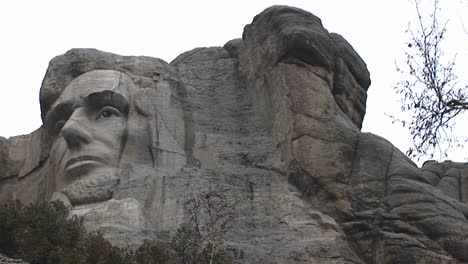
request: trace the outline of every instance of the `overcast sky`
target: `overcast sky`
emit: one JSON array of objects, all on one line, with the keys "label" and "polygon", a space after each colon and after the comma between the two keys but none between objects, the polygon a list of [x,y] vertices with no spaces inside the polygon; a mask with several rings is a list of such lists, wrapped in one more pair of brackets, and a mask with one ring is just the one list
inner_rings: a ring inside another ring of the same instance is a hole
[{"label": "overcast sky", "polygon": [[[393,89],[399,77],[395,70],[395,61],[404,61],[405,33],[409,21],[414,21],[415,12],[410,0],[377,1],[373,0],[329,0],[285,1],[261,0],[239,1],[179,1],[175,0],[129,1],[83,0],[79,1],[49,0],[16,1],[0,1],[0,136],[7,137],[29,133],[41,126],[39,100],[39,88],[50,59],[72,48],[94,48],[122,55],[143,55],[161,58],[169,62],[182,52],[198,47],[221,46],[232,39],[241,37],[244,26],[252,21],[253,17],[271,5],[279,4],[295,6],[311,12],[322,19],[323,26],[331,32],[339,33],[346,38],[365,61],[371,74],[372,84],[368,92],[367,109],[363,130],[383,136],[404,152],[412,144],[409,132],[395,124],[386,115],[401,115],[398,100]],[[447,55],[457,54],[458,71],[466,74],[468,67],[468,27],[468,18],[468,0],[451,0],[441,3],[444,18],[450,18]],[[460,149],[450,151],[448,159],[462,161],[468,158],[467,152]],[[466,115],[459,120],[459,128],[455,133],[464,134],[468,129],[468,119]]]}]

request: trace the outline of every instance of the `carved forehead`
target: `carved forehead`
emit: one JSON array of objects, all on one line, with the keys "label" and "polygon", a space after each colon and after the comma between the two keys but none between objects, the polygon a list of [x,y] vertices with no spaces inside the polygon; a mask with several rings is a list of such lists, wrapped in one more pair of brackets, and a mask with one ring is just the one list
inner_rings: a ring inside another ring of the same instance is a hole
[{"label": "carved forehead", "polygon": [[[175,69],[164,61],[160,59],[143,56],[122,56],[93,49],[72,49],[63,54],[56,57],[51,60],[45,76],[41,85],[40,92],[41,117],[43,121],[52,106],[60,96],[68,85],[76,78],[86,73],[96,70],[111,70],[118,71],[129,76],[138,87],[154,86],[147,80],[156,80],[158,76],[166,78],[167,77],[174,79],[176,75]],[[142,82],[143,78],[146,81]]]},{"label": "carved forehead", "polygon": [[131,90],[136,88],[135,87],[132,80],[127,74],[113,70],[95,70],[83,74],[73,79],[70,83],[64,90],[58,99],[53,104],[52,108],[64,102],[69,102],[79,100],[86,98],[91,94],[107,91],[111,91],[120,95],[130,103],[130,98]]}]

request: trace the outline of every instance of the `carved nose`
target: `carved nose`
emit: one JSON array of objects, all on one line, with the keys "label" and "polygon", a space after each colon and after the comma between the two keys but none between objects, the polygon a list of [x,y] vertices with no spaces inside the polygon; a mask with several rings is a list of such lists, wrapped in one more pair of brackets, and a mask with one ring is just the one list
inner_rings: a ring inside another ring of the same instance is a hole
[{"label": "carved nose", "polygon": [[64,125],[61,132],[67,144],[70,149],[75,148],[79,148],[83,144],[87,144],[91,142],[91,135],[87,127],[82,124],[79,119],[76,119],[73,115]]}]

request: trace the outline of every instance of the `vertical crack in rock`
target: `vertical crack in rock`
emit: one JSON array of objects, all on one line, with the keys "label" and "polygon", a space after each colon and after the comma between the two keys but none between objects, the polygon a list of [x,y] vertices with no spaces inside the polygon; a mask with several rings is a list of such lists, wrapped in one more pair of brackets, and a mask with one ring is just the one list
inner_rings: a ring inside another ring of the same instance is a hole
[{"label": "vertical crack in rock", "polygon": [[358,156],[359,151],[361,135],[360,133],[357,133],[355,145],[354,143],[354,151],[352,160],[351,164],[351,168],[347,182],[347,184],[349,184],[353,176],[357,171],[356,172],[357,168],[356,167],[359,162],[359,154]]},{"label": "vertical crack in rock", "polygon": [[[385,216],[378,212],[375,216],[376,217],[372,225],[372,231],[374,238],[372,244],[372,258],[373,264],[380,264],[380,260],[382,256],[378,254],[381,250],[381,246],[383,237],[382,232],[382,228],[385,228]],[[380,205],[384,207],[384,212],[389,213],[391,209],[387,201],[388,194],[389,190],[389,174],[393,159],[395,147],[391,145],[391,151],[388,160],[387,164],[388,164],[384,174],[384,194]]]},{"label": "vertical crack in rock", "polygon": [[385,212],[387,212],[387,214],[390,210],[389,206],[385,200],[388,194],[389,184],[389,174],[390,168],[392,165],[393,158],[395,147],[393,146],[391,146],[391,151],[388,163],[388,165],[385,172],[385,176],[384,181],[385,179],[384,194],[384,198]]},{"label": "vertical crack in rock", "polygon": [[463,192],[462,179],[462,175],[461,170],[458,170],[458,186],[459,198],[458,198],[460,202],[463,202]]}]

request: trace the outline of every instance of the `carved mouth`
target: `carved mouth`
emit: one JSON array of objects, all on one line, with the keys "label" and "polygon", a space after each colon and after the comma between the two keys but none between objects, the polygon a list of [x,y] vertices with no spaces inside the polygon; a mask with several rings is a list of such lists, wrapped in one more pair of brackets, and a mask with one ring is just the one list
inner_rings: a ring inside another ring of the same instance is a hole
[{"label": "carved mouth", "polygon": [[82,155],[84,156],[79,156],[71,159],[66,162],[65,167],[65,171],[69,171],[74,170],[77,168],[84,167],[82,166],[89,167],[93,167],[97,166],[108,165],[108,162],[104,159],[100,157],[96,156],[88,155]]}]

